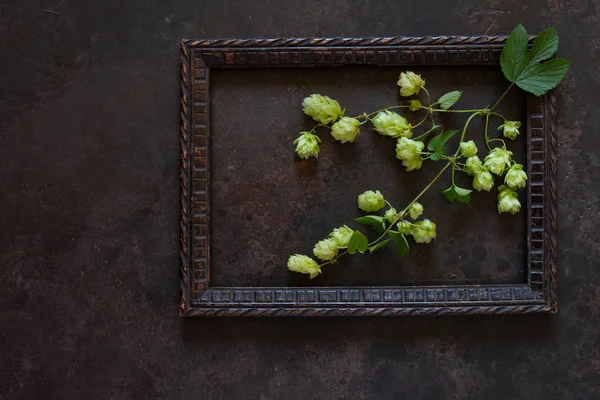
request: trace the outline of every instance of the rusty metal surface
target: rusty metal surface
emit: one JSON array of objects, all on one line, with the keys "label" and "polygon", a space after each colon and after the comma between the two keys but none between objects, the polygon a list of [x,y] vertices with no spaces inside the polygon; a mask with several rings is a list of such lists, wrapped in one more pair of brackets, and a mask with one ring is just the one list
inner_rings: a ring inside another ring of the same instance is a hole
[{"label": "rusty metal surface", "polygon": [[[598,35],[600,17],[595,2],[546,0],[538,2],[513,1],[399,2],[352,1],[306,2],[275,0],[262,2],[66,1],[13,0],[0,3],[0,188],[0,350],[0,399],[181,399],[278,398],[453,399],[588,399],[597,397],[600,350],[597,327],[600,323],[600,293],[597,165],[599,140],[594,134],[599,120],[597,66],[600,62]],[[248,319],[182,320],[175,314],[178,306],[179,154],[177,134],[179,123],[179,38],[188,37],[463,35],[505,34],[520,21],[533,33],[554,25],[561,36],[560,54],[575,61],[558,93],[559,211],[560,312],[555,315],[386,319]]]}]

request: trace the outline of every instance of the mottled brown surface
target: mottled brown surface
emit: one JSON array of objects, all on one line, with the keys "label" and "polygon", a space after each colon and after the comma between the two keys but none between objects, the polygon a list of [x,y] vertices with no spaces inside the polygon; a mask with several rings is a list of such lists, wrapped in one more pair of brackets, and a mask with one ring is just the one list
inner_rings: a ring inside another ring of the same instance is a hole
[{"label": "mottled brown surface", "polygon": [[[297,2],[289,1],[224,1],[214,2],[13,0],[0,3],[0,174],[0,311],[0,398],[5,399],[195,399],[242,398],[255,399],[304,398],[594,399],[600,388],[600,294],[598,208],[598,107],[600,51],[598,7],[594,1],[476,1],[391,3],[370,1]],[[552,24],[561,35],[561,55],[575,62],[559,92],[559,228],[560,302],[558,315],[381,319],[181,320],[178,316],[178,209],[179,41],[182,37],[368,36],[507,33],[520,20],[532,33]]]}]

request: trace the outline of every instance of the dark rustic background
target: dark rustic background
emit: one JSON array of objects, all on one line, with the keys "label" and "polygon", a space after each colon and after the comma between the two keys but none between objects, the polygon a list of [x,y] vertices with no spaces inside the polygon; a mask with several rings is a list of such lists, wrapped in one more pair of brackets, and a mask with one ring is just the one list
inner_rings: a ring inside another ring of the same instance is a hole
[{"label": "dark rustic background", "polygon": [[[391,398],[434,399],[592,399],[600,389],[600,273],[597,266],[599,233],[598,138],[600,77],[600,15],[595,1],[434,1],[400,2],[368,1],[291,1],[16,0],[0,2],[0,370],[0,399],[222,399]],[[520,21],[532,32],[555,25],[561,37],[561,55],[575,62],[560,90],[559,178],[560,268],[559,315],[382,319],[267,319],[182,320],[177,316],[178,258],[178,208],[179,38],[188,37],[471,35],[507,33]]]}]

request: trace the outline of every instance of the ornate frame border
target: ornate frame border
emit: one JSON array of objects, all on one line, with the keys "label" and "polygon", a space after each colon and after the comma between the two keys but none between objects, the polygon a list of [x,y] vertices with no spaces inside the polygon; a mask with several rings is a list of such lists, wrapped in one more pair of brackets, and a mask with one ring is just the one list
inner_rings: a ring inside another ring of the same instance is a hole
[{"label": "ornate frame border", "polygon": [[506,285],[450,285],[440,286],[277,288],[258,287],[220,288],[210,287],[210,75],[211,68],[259,67],[263,68],[293,66],[303,67],[360,64],[378,66],[417,65],[497,65],[505,36],[443,36],[435,37],[333,38],[219,39],[183,40],[181,44],[181,120],[180,139],[181,157],[180,316],[384,316],[482,314],[508,314],[557,311],[557,288],[556,149],[555,99],[552,93],[541,98],[527,97],[527,171],[530,178],[527,193],[527,283]]}]

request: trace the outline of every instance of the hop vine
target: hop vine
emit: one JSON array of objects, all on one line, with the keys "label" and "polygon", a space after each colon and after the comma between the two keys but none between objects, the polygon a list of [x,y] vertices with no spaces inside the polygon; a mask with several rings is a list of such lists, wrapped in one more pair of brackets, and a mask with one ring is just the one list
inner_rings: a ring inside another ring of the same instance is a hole
[{"label": "hop vine", "polygon": [[[334,229],[328,237],[317,242],[312,250],[319,262],[309,256],[296,254],[289,257],[287,266],[290,271],[306,274],[312,279],[322,273],[322,267],[338,262],[339,258],[347,254],[372,253],[391,242],[402,257],[409,253],[410,241],[427,244],[436,238],[436,224],[426,217],[425,207],[418,201],[447,170],[451,171],[450,186],[442,192],[448,201],[470,204],[472,191],[492,191],[497,179],[503,183],[497,188],[497,213],[517,214],[521,208],[518,192],[526,187],[528,177],[522,165],[515,162],[505,140],[513,141],[520,135],[521,121],[512,121],[494,110],[514,85],[539,97],[558,85],[570,66],[570,61],[552,57],[558,49],[558,36],[555,29],[549,28],[540,33],[535,40],[532,48],[528,51],[528,36],[523,26],[519,25],[508,37],[500,57],[501,70],[511,84],[492,106],[479,109],[454,109],[463,92],[456,90],[442,95],[434,103],[422,76],[411,71],[401,72],[397,82],[401,98],[413,97],[400,104],[352,117],[345,115],[345,111],[336,100],[322,94],[312,94],[302,101],[303,112],[318,123],[309,131],[303,131],[295,141],[296,152],[301,159],[318,158],[320,154],[318,130],[327,129],[334,139],[343,144],[352,143],[358,139],[363,125],[370,123],[374,132],[395,141],[395,154],[407,171],[420,170],[424,162],[442,162],[443,166],[423,190],[405,207],[396,206],[377,189],[368,190],[357,196],[357,207],[367,214],[354,220],[380,234],[376,239],[370,240],[359,230],[344,225]],[[461,129],[445,129],[435,121],[438,113],[465,113],[469,116]],[[483,118],[485,122],[484,137],[486,152],[482,154],[472,139],[467,139],[469,125],[476,118]],[[463,188],[456,184],[455,176],[458,171],[472,177],[472,188]],[[399,111],[415,112],[425,111],[425,116],[413,126]],[[502,132],[502,138],[490,138],[490,122],[499,121],[497,130]],[[447,149],[447,142],[456,135],[461,138],[455,150]]]}]

